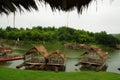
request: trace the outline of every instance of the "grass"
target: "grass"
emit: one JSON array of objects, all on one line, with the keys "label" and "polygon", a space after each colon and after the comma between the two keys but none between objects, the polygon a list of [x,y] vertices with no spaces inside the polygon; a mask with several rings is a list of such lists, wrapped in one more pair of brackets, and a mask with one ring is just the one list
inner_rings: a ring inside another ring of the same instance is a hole
[{"label": "grass", "polygon": [[120,75],[118,74],[106,72],[98,72],[90,71],[74,72],[55,72],[39,71],[25,70],[21,70],[6,68],[0,67],[0,80],[120,80]]}]

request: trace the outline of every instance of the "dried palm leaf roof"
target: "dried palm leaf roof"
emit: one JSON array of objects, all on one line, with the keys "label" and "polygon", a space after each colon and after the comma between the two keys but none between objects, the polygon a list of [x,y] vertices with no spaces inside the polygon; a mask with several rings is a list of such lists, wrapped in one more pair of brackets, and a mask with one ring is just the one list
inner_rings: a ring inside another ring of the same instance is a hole
[{"label": "dried palm leaf roof", "polygon": [[78,12],[82,12],[83,8],[87,8],[90,2],[94,1],[92,0],[39,0],[41,1],[45,1],[43,2],[47,3],[51,6],[52,10],[56,10],[56,9],[65,11],[69,11],[75,9],[73,8],[77,8]]},{"label": "dried palm leaf roof", "polygon": [[65,54],[64,54],[58,50],[54,51],[56,52],[51,53],[48,57],[49,58],[53,56],[55,57],[59,56],[63,59],[66,60],[66,58]]},{"label": "dried palm leaf roof", "polygon": [[105,62],[108,58],[108,53],[104,51],[100,48],[96,46],[90,46],[88,50],[84,53],[82,55],[86,54],[95,53],[97,53]]},{"label": "dried palm leaf roof", "polygon": [[42,45],[37,45],[39,46],[34,46],[34,47],[27,51],[25,55],[28,55],[34,53],[38,53],[42,55],[46,58],[49,54],[45,47]]},{"label": "dried palm leaf roof", "polygon": [[75,9],[73,8],[77,8],[78,12],[82,12],[83,9],[88,7],[89,5],[93,0],[0,0],[0,14],[5,13],[5,14],[9,14],[10,12],[14,12],[18,10],[23,11],[23,7],[25,10],[31,11],[31,9],[39,10],[38,9],[37,2],[44,2],[46,5],[46,3],[49,4],[52,9],[52,10],[56,10],[56,9],[65,11],[69,11]]}]

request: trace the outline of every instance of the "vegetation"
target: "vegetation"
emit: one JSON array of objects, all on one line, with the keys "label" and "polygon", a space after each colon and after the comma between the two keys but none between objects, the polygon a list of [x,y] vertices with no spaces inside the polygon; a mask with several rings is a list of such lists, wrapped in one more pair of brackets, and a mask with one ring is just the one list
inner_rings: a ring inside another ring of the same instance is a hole
[{"label": "vegetation", "polygon": [[112,73],[106,72],[96,72],[90,71],[74,72],[65,72],[67,73],[63,72],[57,72],[59,73],[53,72],[38,71],[34,71],[20,70],[14,69],[4,68],[0,67],[0,80],[119,80],[120,78],[119,74]]},{"label": "vegetation", "polygon": [[51,27],[45,27],[39,26],[31,28],[33,29],[25,28],[27,29],[22,28],[18,29],[19,28],[13,28],[9,26],[5,29],[0,28],[0,38],[3,39],[16,40],[18,38],[22,41],[36,41],[47,42],[45,41],[49,42],[58,41],[65,43],[66,42],[74,43],[78,43],[93,44],[93,43],[95,44],[106,45],[104,46],[114,47],[118,44],[120,44],[120,39],[117,38],[110,34],[108,34],[104,31],[97,33],[90,32],[83,30],[77,30],[72,28],[66,27],[64,26],[59,28]]},{"label": "vegetation", "polygon": [[112,35],[120,40],[120,34],[112,34]]}]

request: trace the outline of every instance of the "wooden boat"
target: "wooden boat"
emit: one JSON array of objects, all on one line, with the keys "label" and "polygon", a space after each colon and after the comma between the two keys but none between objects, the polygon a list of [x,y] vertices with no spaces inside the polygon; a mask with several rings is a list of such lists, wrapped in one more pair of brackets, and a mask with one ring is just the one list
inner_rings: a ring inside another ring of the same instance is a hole
[{"label": "wooden boat", "polygon": [[10,61],[23,59],[25,57],[21,56],[8,56],[6,57],[0,57],[0,62]]},{"label": "wooden boat", "polygon": [[4,62],[8,61],[19,60],[25,58],[22,56],[17,55],[13,54],[9,54],[12,53],[13,50],[9,47],[1,46],[0,47],[0,62]]}]

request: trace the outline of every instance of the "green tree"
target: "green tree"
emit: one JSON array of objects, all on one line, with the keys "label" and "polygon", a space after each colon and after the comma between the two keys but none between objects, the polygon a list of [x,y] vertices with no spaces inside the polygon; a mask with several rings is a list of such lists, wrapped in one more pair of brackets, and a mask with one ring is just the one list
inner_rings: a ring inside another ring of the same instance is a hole
[{"label": "green tree", "polygon": [[95,38],[98,44],[100,44],[105,45],[111,47],[115,47],[118,43],[119,45],[119,39],[118,39],[111,35],[106,33],[104,30],[103,32],[97,33],[95,34]]}]

